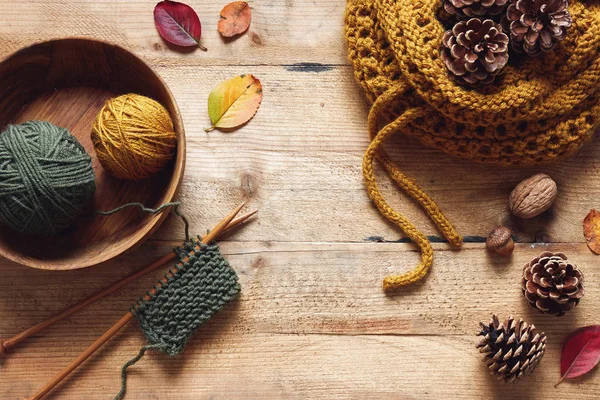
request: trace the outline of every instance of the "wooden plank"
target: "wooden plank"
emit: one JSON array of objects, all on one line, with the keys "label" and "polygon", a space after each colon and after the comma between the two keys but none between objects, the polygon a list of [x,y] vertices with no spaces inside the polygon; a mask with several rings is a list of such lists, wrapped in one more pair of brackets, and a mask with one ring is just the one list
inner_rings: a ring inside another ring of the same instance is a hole
[{"label": "wooden plank", "polygon": [[[599,386],[596,380],[579,381],[575,384],[563,384],[556,389],[552,387],[558,376],[558,359],[555,354],[547,354],[536,373],[520,384],[508,386],[489,376],[477,356],[461,358],[458,354],[472,353],[472,336],[446,337],[425,337],[302,335],[271,335],[249,334],[233,337],[225,337],[216,331],[200,335],[191,343],[182,357],[171,358],[158,354],[150,354],[130,370],[128,399],[168,399],[187,400],[210,399],[387,399],[409,400],[430,399],[471,399],[492,398],[513,400],[567,397],[576,391],[578,399],[587,400],[596,399]],[[50,400],[109,399],[120,389],[120,365],[136,353],[142,344],[134,331],[128,331],[119,336],[119,342],[111,343],[102,352],[103,360],[93,360],[86,364],[86,370],[77,374],[46,398]],[[10,375],[12,379],[40,378],[39,374],[23,369],[19,375]],[[15,383],[5,394],[9,398],[22,398],[23,392]],[[52,358],[54,366],[65,359],[57,355]],[[44,366],[42,358],[19,360],[30,363],[35,360]]]},{"label": "wooden plank", "polygon": [[122,45],[155,64],[167,62],[182,65],[247,65],[317,63],[338,65],[347,63],[344,37],[342,36],[344,1],[326,2],[308,2],[300,0],[261,2],[252,2],[252,20],[249,32],[233,40],[223,40],[217,31],[219,12],[227,1],[211,2],[195,0],[185,2],[196,10],[202,23],[202,42],[209,51],[178,51],[161,39],[154,26],[153,9],[158,1],[136,0],[121,1],[109,0],[37,0],[33,1],[3,0],[0,4],[0,14],[4,23],[0,26],[0,38],[3,43],[0,53],[7,54],[31,43],[52,38],[79,36],[91,37]]},{"label": "wooden plank", "polygon": [[[568,382],[555,390],[551,386],[558,377],[558,362],[562,341],[573,328],[597,322],[599,289],[594,283],[600,280],[595,257],[582,245],[565,244],[548,246],[518,244],[513,260],[488,259],[482,244],[471,244],[460,254],[437,243],[438,258],[427,280],[395,297],[385,296],[380,290],[381,277],[387,273],[404,270],[418,258],[410,244],[384,244],[223,242],[222,251],[238,271],[243,289],[241,298],[229,306],[197,334],[182,357],[172,359],[153,354],[132,369],[131,388],[132,398],[292,398],[440,398],[444,395],[459,399],[483,398],[496,389],[504,398],[519,399],[540,396],[565,396],[574,389]],[[7,398],[16,398],[32,391],[74,357],[107,328],[158,276],[148,277],[25,343],[3,362],[0,393],[8,393]],[[3,273],[10,282],[0,297],[3,320],[0,336],[5,337],[40,320],[133,269],[135,264],[143,263],[166,251],[172,243],[152,243],[137,254],[93,270],[56,274],[36,271],[2,262]],[[546,359],[528,384],[505,387],[489,378],[474,346],[478,320],[487,320],[491,312],[521,316],[547,333],[549,342]],[[519,289],[521,265],[546,249],[564,251],[575,259],[586,276],[586,295],[575,311],[560,319],[539,314],[528,307]],[[144,344],[136,323],[104,348],[56,393],[54,399],[105,398],[118,390],[119,367]],[[578,395],[583,399],[595,398],[598,382],[593,375],[578,381]],[[148,382],[169,382],[168,386]]]},{"label": "wooden plank", "polygon": [[[489,256],[483,249],[483,244],[471,243],[462,251],[456,252],[444,244],[436,244],[436,258],[430,276],[424,281],[396,296],[385,296],[381,289],[381,279],[388,274],[406,272],[418,261],[418,254],[411,244],[379,243],[335,243],[227,242],[222,245],[224,253],[238,272],[244,289],[239,309],[251,331],[285,333],[393,334],[398,335],[467,334],[477,327],[477,321],[493,311],[534,316],[539,320],[551,322],[558,319],[538,315],[530,311],[521,293],[520,280],[522,265],[546,249],[565,251],[580,267],[586,275],[586,296],[576,313],[578,324],[589,323],[600,306],[593,302],[600,290],[592,284],[600,279],[600,274],[595,267],[596,257],[581,244],[534,245],[519,244],[512,260]],[[0,304],[7,321],[1,328],[0,337],[6,336],[11,325],[15,331],[33,324],[101,287],[165,254],[170,246],[145,245],[142,251],[123,257],[114,263],[91,270],[71,271],[58,274],[30,269],[5,262],[1,263],[5,277],[15,284],[5,290]],[[108,315],[118,315],[160,277],[159,273],[133,284],[127,289],[95,306],[78,325],[96,327],[110,322],[93,320],[96,311]],[[569,324],[560,324],[556,329],[570,329]],[[6,307],[18,299],[12,307]]]}]

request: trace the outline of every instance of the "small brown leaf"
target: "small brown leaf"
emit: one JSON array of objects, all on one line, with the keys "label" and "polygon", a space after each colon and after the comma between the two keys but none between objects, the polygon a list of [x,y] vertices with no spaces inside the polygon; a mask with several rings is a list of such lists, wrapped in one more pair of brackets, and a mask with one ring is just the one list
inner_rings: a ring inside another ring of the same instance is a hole
[{"label": "small brown leaf", "polygon": [[585,218],[583,223],[584,235],[586,239],[587,244],[591,251],[597,254],[600,254],[600,212],[594,209],[593,208]]},{"label": "small brown leaf", "polygon": [[218,31],[225,37],[232,37],[246,31],[250,25],[251,17],[251,11],[247,2],[243,1],[237,1],[228,4],[221,10],[220,17],[218,24]]}]

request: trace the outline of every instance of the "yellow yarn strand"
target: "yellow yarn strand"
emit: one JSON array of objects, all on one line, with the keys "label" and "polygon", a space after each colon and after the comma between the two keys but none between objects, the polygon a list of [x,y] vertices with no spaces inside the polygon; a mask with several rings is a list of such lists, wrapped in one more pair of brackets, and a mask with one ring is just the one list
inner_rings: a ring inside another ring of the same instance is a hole
[{"label": "yellow yarn strand", "polygon": [[169,162],[175,151],[177,139],[169,112],[159,103],[147,97],[135,94],[127,94],[109,100],[99,113],[92,134],[92,140],[98,157],[103,167],[113,175],[122,179],[136,180],[146,178],[158,172]]},{"label": "yellow yarn strand", "polygon": [[397,118],[378,131],[377,126],[377,121],[384,109],[393,102],[396,97],[403,94],[406,89],[405,85],[398,85],[382,95],[376,100],[371,109],[368,120],[369,133],[372,139],[363,159],[363,174],[368,194],[379,210],[387,219],[399,227],[419,248],[421,252],[421,261],[417,267],[404,274],[385,277],[383,287],[386,292],[394,291],[401,287],[415,282],[423,278],[427,273],[433,262],[433,250],[427,237],[419,231],[403,216],[391,208],[384,199],[379,190],[373,168],[375,157],[382,164],[395,183],[422,206],[441,232],[453,246],[461,246],[462,238],[447,219],[433,200],[411,179],[404,175],[394,163],[390,161],[381,148],[387,138],[401,131],[416,118],[426,115],[428,111],[426,106],[412,108],[407,110]]}]

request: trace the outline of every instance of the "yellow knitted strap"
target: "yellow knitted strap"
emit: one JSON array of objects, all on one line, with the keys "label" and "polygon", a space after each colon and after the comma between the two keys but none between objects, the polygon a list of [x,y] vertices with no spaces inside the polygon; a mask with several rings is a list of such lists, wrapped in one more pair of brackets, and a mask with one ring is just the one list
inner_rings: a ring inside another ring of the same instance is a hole
[{"label": "yellow knitted strap", "polygon": [[376,157],[382,163],[389,175],[396,183],[422,206],[428,214],[440,232],[448,241],[452,246],[459,247],[462,245],[462,238],[437,205],[413,180],[402,173],[397,166],[383,155]]},{"label": "yellow knitted strap", "polygon": [[425,276],[433,261],[433,250],[428,239],[411,224],[406,218],[395,211],[388,205],[379,191],[373,168],[374,159],[377,158],[382,164],[392,179],[409,195],[423,207],[441,232],[453,246],[460,246],[462,242],[461,238],[433,200],[411,179],[402,173],[394,163],[390,161],[383,151],[382,146],[386,139],[405,128],[407,124],[416,118],[427,114],[427,107],[417,107],[406,110],[403,114],[377,132],[377,120],[384,108],[405,91],[406,87],[398,85],[379,97],[373,106],[369,115],[369,133],[373,139],[364,156],[363,163],[363,173],[368,193],[370,197],[380,211],[387,219],[395,224],[421,249],[421,262],[416,268],[402,275],[390,276],[384,279],[383,286],[385,291],[392,291],[400,287],[417,281]]},{"label": "yellow knitted strap", "polygon": [[[401,172],[397,166],[392,162],[381,147],[376,157],[383,166],[393,180],[414,199],[421,204],[440,232],[444,235],[451,245],[458,247],[462,244],[462,238],[456,231],[452,225],[442,212],[434,201],[423,191],[419,187],[415,182]],[[398,96],[402,96],[411,87],[407,84],[400,83],[393,87],[377,99],[374,103],[368,117],[368,127],[370,138],[373,139],[378,133],[377,123],[379,117],[383,112]],[[421,114],[426,115],[429,111],[424,109]],[[410,181],[410,185],[405,184]]]}]

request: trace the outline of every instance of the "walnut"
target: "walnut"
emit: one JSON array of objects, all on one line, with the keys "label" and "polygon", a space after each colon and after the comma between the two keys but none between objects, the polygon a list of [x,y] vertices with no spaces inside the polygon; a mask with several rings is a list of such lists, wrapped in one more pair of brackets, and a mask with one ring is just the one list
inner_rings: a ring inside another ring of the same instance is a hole
[{"label": "walnut", "polygon": [[509,200],[509,207],[512,214],[518,217],[525,218],[532,218],[539,215],[551,207],[557,195],[557,185],[547,174],[537,174],[523,181],[517,185],[510,195]]}]

